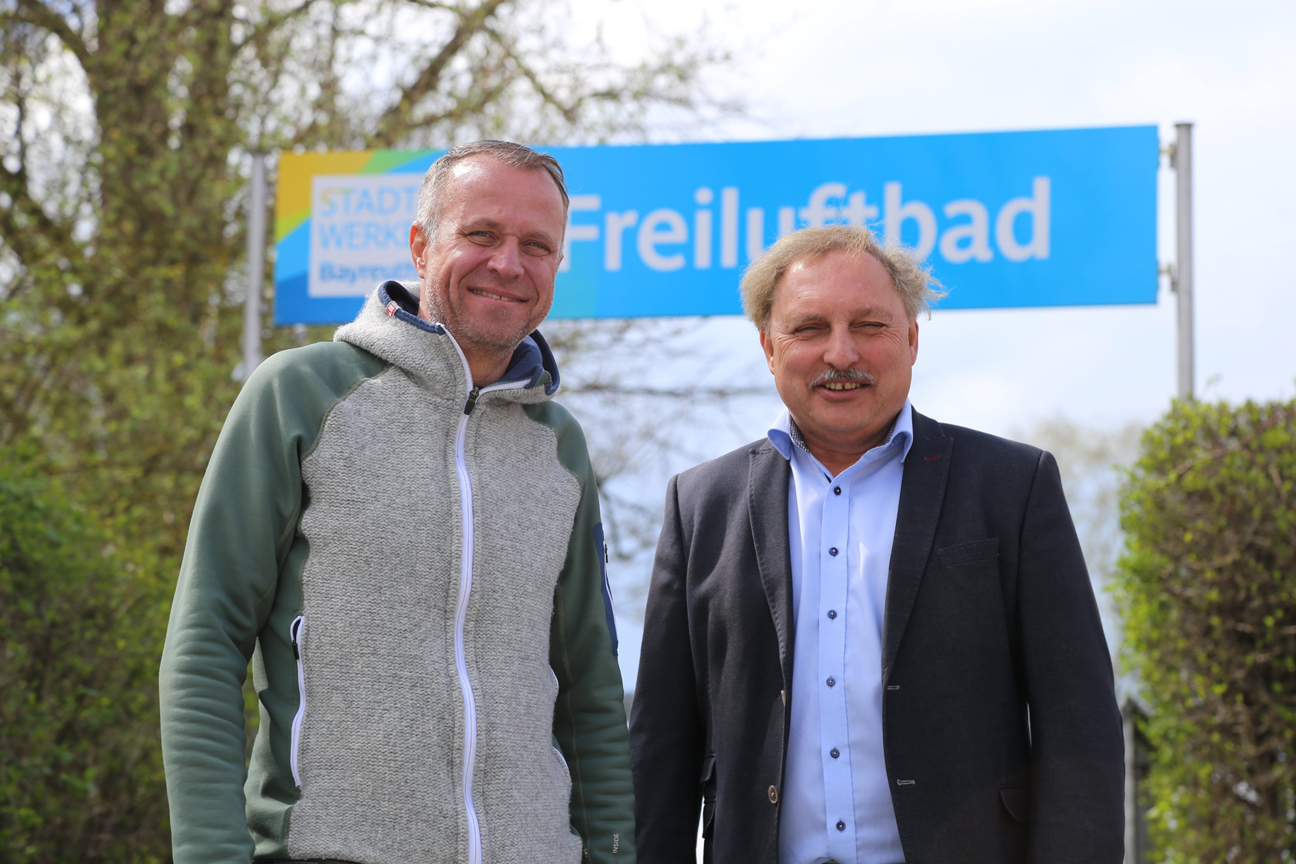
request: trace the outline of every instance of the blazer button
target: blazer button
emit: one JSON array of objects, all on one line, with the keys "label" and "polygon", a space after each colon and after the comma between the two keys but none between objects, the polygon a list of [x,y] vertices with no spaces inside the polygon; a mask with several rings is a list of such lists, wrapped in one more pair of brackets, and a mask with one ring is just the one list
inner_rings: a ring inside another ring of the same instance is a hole
[{"label": "blazer button", "polygon": [[778,794],[777,790],[775,786],[771,785],[768,790],[768,796],[771,804],[777,804],[778,800]]}]

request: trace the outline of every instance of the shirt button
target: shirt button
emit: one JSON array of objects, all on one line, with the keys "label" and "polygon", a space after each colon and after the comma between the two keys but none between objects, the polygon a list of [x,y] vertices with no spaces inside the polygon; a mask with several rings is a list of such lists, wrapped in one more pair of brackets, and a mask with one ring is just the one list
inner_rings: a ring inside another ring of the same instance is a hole
[{"label": "shirt button", "polygon": [[832,556],[838,556],[838,549],[835,547],[831,547],[829,550],[829,554]]},{"label": "shirt button", "polygon": [[834,619],[838,616],[835,610],[829,610],[827,614],[830,619]]},{"label": "shirt button", "polygon": [[833,748],[830,752],[831,757],[835,759],[839,758],[840,754],[838,748]]},{"label": "shirt button", "polygon": [[771,785],[768,790],[768,795],[769,799],[772,804],[776,804],[778,800],[778,794],[777,790],[775,786]]},{"label": "shirt button", "polygon": [[841,493],[841,489],[838,485],[838,487],[834,487],[834,491],[833,489],[835,495],[840,495]]},{"label": "shirt button", "polygon": [[845,825],[843,821],[839,821],[836,825],[837,831],[844,831]]},{"label": "shirt button", "polygon": [[835,678],[829,677],[826,682],[827,686],[831,687],[835,686]]}]

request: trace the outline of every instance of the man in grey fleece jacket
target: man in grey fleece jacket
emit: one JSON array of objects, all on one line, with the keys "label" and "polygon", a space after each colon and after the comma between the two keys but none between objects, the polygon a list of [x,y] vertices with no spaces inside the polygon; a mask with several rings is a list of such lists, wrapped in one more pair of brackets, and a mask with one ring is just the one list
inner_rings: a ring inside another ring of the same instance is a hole
[{"label": "man in grey fleece jacket", "polygon": [[[161,665],[162,735],[176,864],[246,864],[250,861],[343,861],[361,864],[631,864],[635,859],[632,790],[615,634],[594,476],[579,425],[551,399],[560,382],[552,354],[535,327],[549,312],[566,222],[567,198],[557,161],[516,144],[481,142],[449,151],[427,173],[410,242],[422,289],[389,281],[371,294],[358,318],[325,343],[276,354],[257,370],[235,403],[211,459],[193,515]],[[250,659],[260,703],[260,723],[249,766],[245,771],[242,686]]]}]

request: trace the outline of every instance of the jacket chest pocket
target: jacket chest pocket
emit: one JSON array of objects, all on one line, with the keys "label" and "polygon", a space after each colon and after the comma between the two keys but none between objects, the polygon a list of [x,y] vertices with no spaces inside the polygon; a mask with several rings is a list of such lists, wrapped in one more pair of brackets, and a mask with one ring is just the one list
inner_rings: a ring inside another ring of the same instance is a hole
[{"label": "jacket chest pocket", "polygon": [[932,625],[928,637],[951,655],[951,663],[961,667],[973,667],[994,657],[1007,647],[1006,620],[999,566],[999,546],[997,537],[937,549],[935,558],[939,565],[924,578],[922,590],[928,595],[924,606],[927,623]]},{"label": "jacket chest pocket", "polygon": [[998,562],[998,538],[988,538],[988,539],[955,545],[937,550],[937,556],[943,568],[952,568],[962,565],[975,564],[985,562]]}]

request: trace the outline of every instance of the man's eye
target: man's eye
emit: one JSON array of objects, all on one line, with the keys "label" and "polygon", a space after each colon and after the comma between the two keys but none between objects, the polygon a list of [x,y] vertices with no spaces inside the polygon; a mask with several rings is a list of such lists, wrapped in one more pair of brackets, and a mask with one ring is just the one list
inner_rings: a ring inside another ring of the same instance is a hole
[{"label": "man's eye", "polygon": [[537,241],[531,241],[523,245],[524,250],[533,255],[540,256],[547,255],[552,251],[548,245]]}]

